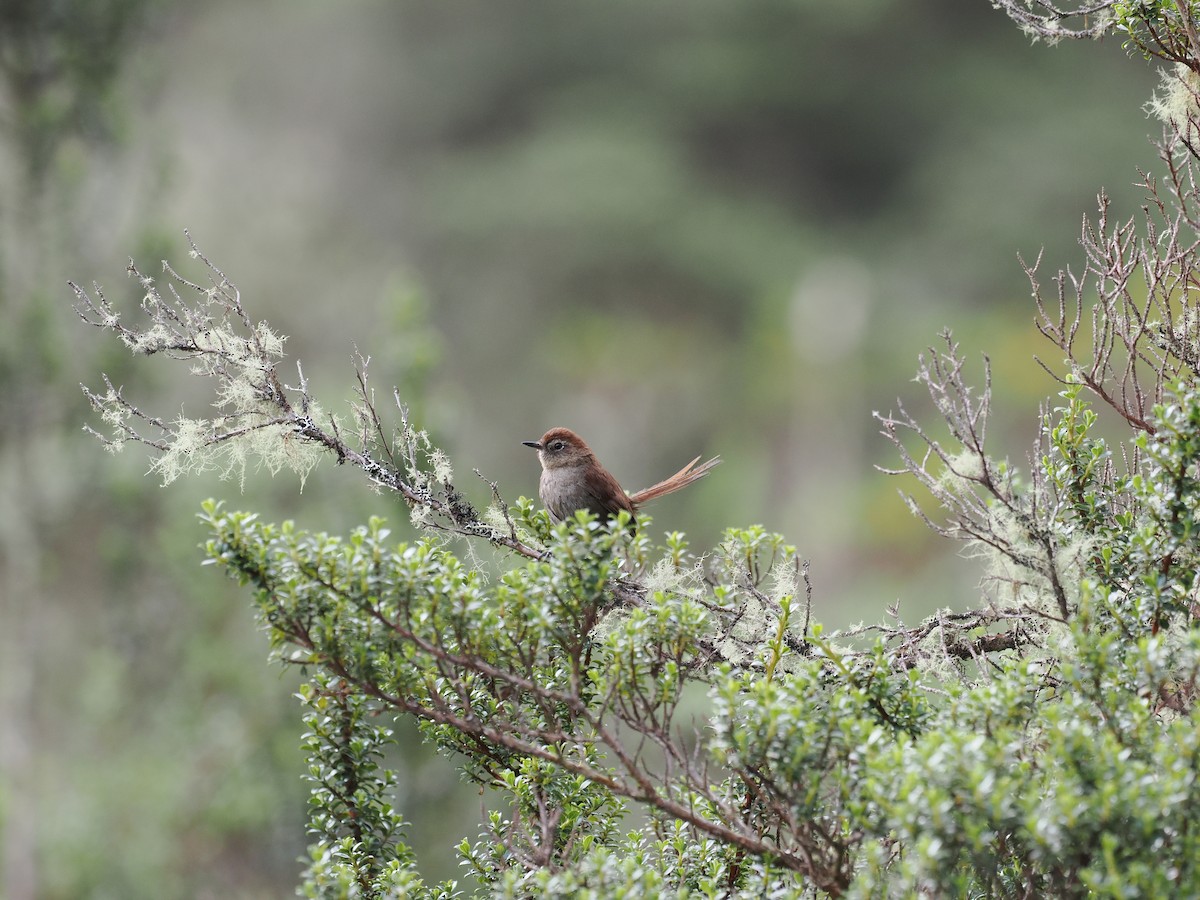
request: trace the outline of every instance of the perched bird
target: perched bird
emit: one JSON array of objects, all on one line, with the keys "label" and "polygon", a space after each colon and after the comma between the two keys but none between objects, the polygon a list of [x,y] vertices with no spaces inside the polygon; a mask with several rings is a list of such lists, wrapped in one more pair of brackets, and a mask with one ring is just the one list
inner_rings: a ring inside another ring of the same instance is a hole
[{"label": "perched bird", "polygon": [[614,518],[622,509],[634,515],[639,507],[656,498],[679,490],[703,477],[721,461],[718,456],[698,466],[699,456],[672,476],[633,494],[628,494],[617,481],[599,462],[593,452],[583,439],[567,428],[558,427],[548,430],[539,441],[525,441],[521,443],[537,450],[542,469],[539,485],[539,495],[553,522],[560,522],[582,508],[589,510],[602,519]]}]

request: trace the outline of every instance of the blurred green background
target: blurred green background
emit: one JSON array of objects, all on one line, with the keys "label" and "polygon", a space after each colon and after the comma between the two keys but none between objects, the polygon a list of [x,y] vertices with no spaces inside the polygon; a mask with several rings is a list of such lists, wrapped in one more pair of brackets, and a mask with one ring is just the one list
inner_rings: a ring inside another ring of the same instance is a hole
[{"label": "blurred green background", "polygon": [[[382,513],[407,537],[407,513],[348,469],[320,466],[305,484],[252,472],[245,485],[193,479],[163,488],[148,478],[140,449],[109,457],[80,427],[93,422],[77,386],[107,371],[140,406],[166,416],[205,399],[178,364],[134,359],[74,317],[67,280],[98,281],[135,316],[138,289],[123,273],[128,255],[149,275],[168,257],[186,274],[203,275],[186,257],[183,228],[238,285],[252,312],[283,331],[327,409],[351,398],[354,348],[371,357],[372,377],[385,399],[393,383],[452,457],[471,500],[487,505],[476,467],[512,497],[536,492],[537,460],[519,443],[561,423],[580,431],[628,489],[646,486],[701,452],[726,459],[711,479],[650,509],[656,531],[683,528],[702,549],[727,525],[763,524],[786,535],[812,563],[816,618],[833,627],[876,618],[897,599],[905,616],[976,602],[978,573],[910,516],[877,465],[895,463],[870,412],[925,404],[912,378],[918,353],[946,326],[994,363],[996,445],[1021,459],[1033,437],[1038,402],[1056,387],[1030,360],[1040,347],[1018,252],[1063,266],[1077,259],[1079,224],[1105,186],[1122,217],[1137,210],[1136,167],[1154,165],[1145,111],[1156,73],[1113,43],[1034,47],[984,0],[747,0],[382,2],[109,0],[10,0],[0,6],[0,893],[5,898],[274,897],[292,893],[306,836],[295,675],[270,666],[245,596],[201,565],[198,501],[209,494],[312,529],[339,531]],[[399,798],[426,875],[455,875],[452,840],[477,831],[480,798],[401,727]]]}]

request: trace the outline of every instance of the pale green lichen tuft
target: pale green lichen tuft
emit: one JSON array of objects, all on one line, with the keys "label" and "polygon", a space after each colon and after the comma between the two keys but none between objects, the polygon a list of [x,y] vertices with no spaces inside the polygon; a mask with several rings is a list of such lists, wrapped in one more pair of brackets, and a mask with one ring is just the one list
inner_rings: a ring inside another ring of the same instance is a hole
[{"label": "pale green lichen tuft", "polygon": [[951,458],[938,480],[938,485],[955,493],[965,485],[975,485],[978,479],[984,475],[984,463],[978,452],[965,447],[962,452]]},{"label": "pale green lichen tuft", "polygon": [[794,557],[789,555],[786,559],[776,564],[769,573],[770,583],[768,594],[778,602],[782,602],[785,598],[793,598],[800,592],[799,574],[794,562]]},{"label": "pale green lichen tuft", "polygon": [[1148,103],[1148,111],[1163,122],[1185,134],[1194,134],[1197,129],[1197,120],[1200,116],[1200,75],[1180,63],[1161,72],[1159,88]]},{"label": "pale green lichen tuft", "polygon": [[256,411],[268,412],[271,408],[262,398],[262,392],[258,383],[244,373],[220,383],[216,393],[217,397],[215,406],[237,413],[248,413]]},{"label": "pale green lichen tuft", "polygon": [[174,337],[170,331],[165,325],[159,323],[145,331],[136,333],[132,335],[122,334],[122,341],[134,352],[140,354],[149,354],[162,351],[173,342]]},{"label": "pale green lichen tuft", "polygon": [[433,473],[436,480],[444,484],[452,483],[453,479],[453,470],[448,457],[440,448],[432,448],[429,452],[429,461],[433,469]]},{"label": "pale green lichen tuft", "polygon": [[696,599],[703,593],[698,583],[703,573],[699,566],[688,569],[679,569],[668,559],[664,558],[657,561],[652,569],[644,579],[644,585],[651,592],[675,593],[688,596]]},{"label": "pale green lichen tuft", "polygon": [[182,475],[215,471],[224,479],[236,479],[243,490],[247,471],[252,466],[256,469],[265,469],[273,476],[285,470],[293,472],[300,478],[302,490],[308,475],[323,456],[321,448],[296,436],[286,424],[271,424],[268,416],[262,413],[251,413],[211,420],[191,419],[182,416],[175,419],[173,437],[166,451],[151,463],[151,469],[167,486]]},{"label": "pale green lichen tuft", "polygon": [[264,353],[271,357],[278,359],[283,356],[284,345],[287,338],[272,331],[266,322],[262,321],[258,323],[255,329],[256,338]]}]

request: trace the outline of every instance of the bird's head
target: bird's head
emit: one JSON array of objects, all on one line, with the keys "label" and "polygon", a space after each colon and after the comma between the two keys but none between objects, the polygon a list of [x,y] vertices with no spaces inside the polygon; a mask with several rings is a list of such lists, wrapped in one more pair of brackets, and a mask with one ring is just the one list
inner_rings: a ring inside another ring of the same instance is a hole
[{"label": "bird's head", "polygon": [[594,459],[594,455],[584,440],[572,431],[561,426],[548,430],[539,441],[527,441],[521,442],[526,446],[536,449],[542,466],[547,469],[582,465]]}]

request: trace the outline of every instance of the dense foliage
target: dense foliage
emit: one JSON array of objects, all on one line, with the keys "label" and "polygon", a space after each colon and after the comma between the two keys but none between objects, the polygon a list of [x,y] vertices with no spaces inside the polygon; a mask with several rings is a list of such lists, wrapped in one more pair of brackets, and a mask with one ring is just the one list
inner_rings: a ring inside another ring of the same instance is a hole
[{"label": "dense foliage", "polygon": [[[730,892],[869,896],[919,890],[963,896],[1182,896],[1200,892],[1200,840],[1192,823],[1200,812],[1200,722],[1193,699],[1200,670],[1200,632],[1194,626],[1200,565],[1200,392],[1180,388],[1155,408],[1129,474],[1112,476],[1110,453],[1076,388],[1046,420],[1048,447],[1039,477],[1052,494],[1009,513],[989,502],[1004,537],[1031,553],[1024,582],[1006,579],[988,617],[967,622],[947,616],[922,628],[885,627],[870,641],[805,628],[792,549],[759,531],[734,531],[702,562],[678,544],[654,549],[583,516],[547,531],[544,516],[523,505],[515,520],[519,534],[538,535],[542,555],[491,580],[436,538],[397,546],[377,520],[345,538],[306,534],[209,505],[210,556],[252,587],[280,658],[316,673],[303,698],[310,706],[314,849],[307,890],[314,896],[441,896],[454,888],[424,889],[413,869],[377,761],[387,734],[369,716],[411,714],[469,778],[492,791],[494,810],[485,834],[459,847],[468,872],[497,896],[728,896]],[[1068,585],[1065,618],[1036,557],[1043,528],[1058,547],[1047,562]],[[632,803],[649,809],[649,822],[635,829],[624,815]],[[690,685],[707,692],[710,714],[686,703]]]}]

